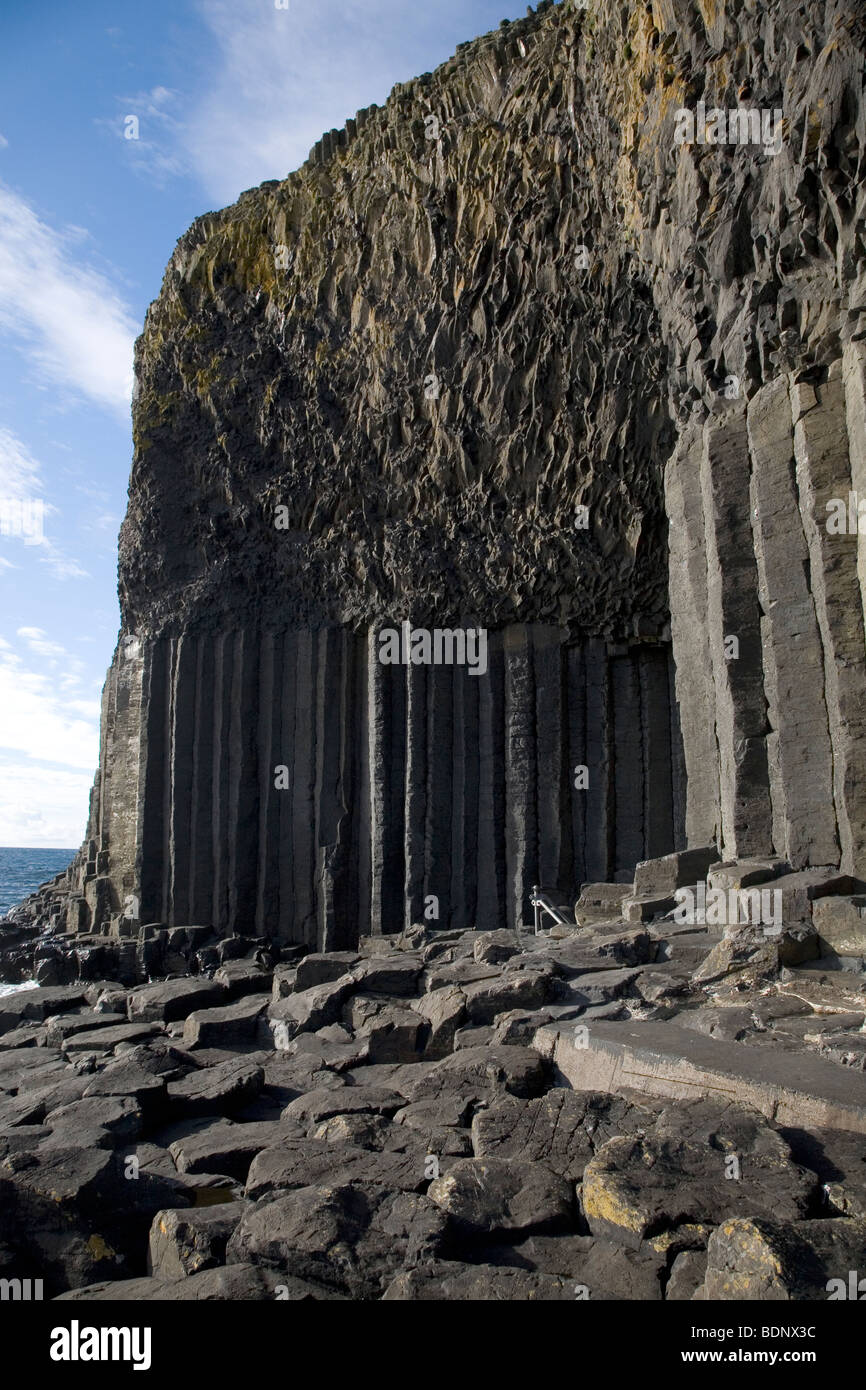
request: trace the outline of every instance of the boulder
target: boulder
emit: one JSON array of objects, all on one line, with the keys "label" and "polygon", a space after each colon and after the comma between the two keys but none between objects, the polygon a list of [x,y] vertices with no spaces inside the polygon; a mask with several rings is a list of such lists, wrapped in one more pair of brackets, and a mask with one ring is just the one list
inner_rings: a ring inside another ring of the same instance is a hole
[{"label": "boulder", "polygon": [[319,1089],[302,1094],[290,1103],[282,1113],[283,1121],[309,1129],[334,1115],[366,1113],[392,1115],[405,1106],[405,1099],[399,1092],[376,1086],[354,1085],[336,1089]]},{"label": "boulder", "polygon": [[359,991],[367,994],[405,997],[414,995],[417,990],[422,967],[420,957],[414,953],[403,952],[390,956],[378,956],[361,962],[351,972]]},{"label": "boulder", "polygon": [[864,1290],[857,1287],[866,1243],[866,1222],[852,1219],[787,1221],[774,1218],[737,1218],[726,1219],[709,1238],[705,1280],[695,1295],[696,1299],[761,1301],[861,1299]]},{"label": "boulder", "polygon": [[543,1164],[518,1160],[454,1159],[446,1173],[432,1182],[428,1191],[429,1199],[446,1212],[457,1232],[474,1236],[496,1232],[519,1232],[569,1229],[573,1227],[575,1212],[573,1184],[555,1174]]},{"label": "boulder", "polygon": [[188,1015],[184,1024],[183,1035],[184,1044],[190,1047],[224,1047],[239,1043],[249,1043],[255,1041],[259,1034],[259,1025],[265,1010],[270,1004],[270,995],[250,995],[226,1006],[198,1010]]},{"label": "boulder", "polygon": [[517,932],[508,930],[478,932],[473,948],[473,958],[478,963],[496,965],[501,964],[522,952],[523,949]]},{"label": "boulder", "polygon": [[411,1100],[433,1099],[456,1093],[471,1094],[486,1098],[499,1092],[528,1097],[540,1094],[547,1086],[547,1073],[541,1058],[534,1050],[518,1046],[506,1046],[499,1048],[477,1047],[463,1050],[435,1064],[421,1076],[411,1091]]},{"label": "boulder", "polygon": [[357,984],[351,975],[343,974],[337,980],[323,983],[289,995],[275,1003],[271,1002],[268,1012],[268,1025],[272,1034],[275,1048],[285,1050],[289,1042],[298,1034],[304,1032],[314,1032],[331,1024],[339,1022],[344,1003],[355,990]]},{"label": "boulder", "polygon": [[180,1173],[223,1173],[241,1182],[245,1182],[254,1157],[261,1150],[278,1142],[284,1137],[297,1137],[300,1132],[297,1127],[277,1121],[265,1121],[241,1124],[226,1119],[205,1124],[191,1132],[169,1143],[168,1149]]},{"label": "boulder", "polygon": [[183,1278],[223,1264],[227,1242],[240,1220],[244,1210],[244,1203],[234,1202],[187,1210],[169,1210],[158,1212],[154,1218],[149,1235],[148,1270],[152,1277],[165,1281]]},{"label": "boulder", "polygon": [[423,994],[420,998],[411,1002],[411,1007],[427,1022],[428,1030],[424,1053],[425,1058],[432,1060],[443,1058],[451,1054],[454,1047],[455,1034],[466,1018],[466,1000],[462,990],[457,985],[447,985]]},{"label": "boulder", "polygon": [[648,1135],[613,1138],[585,1165],[581,1202],[592,1233],[637,1248],[647,1239],[685,1224],[704,1223],[715,1225],[733,1216],[772,1216],[795,1219],[806,1216],[818,1186],[814,1174],[794,1164],[786,1141],[757,1113],[733,1104],[703,1100],[665,1108]]},{"label": "boulder", "polygon": [[429,1262],[443,1249],[447,1218],[430,1200],[415,1193],[391,1193],[377,1184],[355,1183],[343,1186],[307,1186],[247,1210],[228,1244],[227,1261],[269,1266],[291,1276],[331,1287],[356,1299],[378,1299],[400,1270]]}]

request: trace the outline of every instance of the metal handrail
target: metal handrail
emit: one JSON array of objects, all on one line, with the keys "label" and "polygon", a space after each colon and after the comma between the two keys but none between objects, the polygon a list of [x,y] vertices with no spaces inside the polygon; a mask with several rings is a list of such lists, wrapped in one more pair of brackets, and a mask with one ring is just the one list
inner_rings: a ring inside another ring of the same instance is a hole
[{"label": "metal handrail", "polygon": [[555,905],[548,894],[544,893],[540,886],[536,885],[532,888],[530,903],[534,910],[534,934],[538,935],[540,927],[540,915],[542,911],[552,918],[555,924],[568,927],[575,927],[575,921],[565,916],[563,910]]}]

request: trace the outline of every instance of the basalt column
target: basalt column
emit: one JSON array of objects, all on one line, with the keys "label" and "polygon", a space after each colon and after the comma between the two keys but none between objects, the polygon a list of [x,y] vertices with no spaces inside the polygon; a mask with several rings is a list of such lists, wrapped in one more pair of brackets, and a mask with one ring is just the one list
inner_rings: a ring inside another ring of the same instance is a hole
[{"label": "basalt column", "polygon": [[[535,882],[568,901],[587,877],[628,879],[638,858],[669,851],[674,845],[674,807],[681,794],[671,733],[670,654],[663,645],[570,644],[562,629],[533,624],[489,632],[485,666],[381,664],[376,631],[357,637],[344,628],[274,631],[255,627],[156,640],[134,659],[146,674],[145,769],[140,795],[123,802],[129,817],[138,805],[142,826],[138,881],[103,879],[115,902],[124,887],[140,894],[140,921],[172,926],[211,923],[223,933],[237,932],[335,950],[352,944],[364,933],[394,933],[419,920],[445,927],[493,927],[530,920],[529,891]],[[100,804],[115,808],[113,826],[123,818],[106,790]]]}]

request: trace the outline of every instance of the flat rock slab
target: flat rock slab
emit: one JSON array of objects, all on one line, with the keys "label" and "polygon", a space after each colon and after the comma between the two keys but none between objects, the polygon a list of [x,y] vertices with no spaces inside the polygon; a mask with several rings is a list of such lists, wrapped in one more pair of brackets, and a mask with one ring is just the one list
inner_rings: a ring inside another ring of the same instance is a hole
[{"label": "flat rock slab", "polygon": [[490,1265],[514,1267],[546,1275],[569,1278],[575,1298],[652,1301],[660,1301],[662,1297],[662,1276],[667,1270],[667,1257],[649,1249],[637,1251],[590,1236],[539,1234],[499,1246],[481,1247],[477,1253],[479,1259]]},{"label": "flat rock slab", "polygon": [[277,1147],[266,1149],[256,1155],[250,1168],[245,1193],[254,1202],[271,1193],[320,1184],[340,1186],[359,1181],[379,1184],[393,1191],[420,1192],[426,1187],[429,1180],[426,1162],[426,1150],[419,1139],[406,1130],[406,1146],[403,1151],[365,1149],[350,1143],[335,1143],[313,1138],[287,1140]]},{"label": "flat rock slab", "polygon": [[216,1006],[228,999],[224,985],[209,980],[184,977],[143,986],[132,991],[127,997],[127,1013],[130,1021],[156,1021],[168,1023],[185,1019],[193,1010]]},{"label": "flat rock slab", "polygon": [[218,1121],[174,1141],[167,1146],[180,1173],[211,1173],[226,1174],[242,1182],[246,1180],[253,1157],[263,1149],[279,1142],[283,1136],[296,1137],[300,1134],[296,1127],[278,1122],[263,1121],[246,1124],[236,1124],[229,1121]]},{"label": "flat rock slab", "polygon": [[162,1032],[162,1025],[158,1023],[141,1022],[124,1024],[78,1033],[63,1040],[62,1051],[68,1055],[81,1052],[94,1052],[101,1053],[110,1052],[120,1045],[130,1045],[145,1042]]},{"label": "flat rock slab", "polygon": [[84,1005],[87,1001],[87,987],[83,985],[71,987],[37,987],[19,991],[0,1000],[0,1034],[12,1031],[26,1021],[43,1021],[50,1016]]},{"label": "flat rock slab", "polygon": [[255,1040],[258,1034],[260,1018],[271,1002],[270,995],[249,995],[230,1005],[194,1011],[187,1016],[183,1027],[183,1040],[185,1045],[193,1047],[226,1047],[235,1042],[249,1042]]},{"label": "flat rock slab", "polygon": [[705,1094],[751,1106],[780,1125],[848,1130],[866,1134],[866,1076],[817,1056],[776,1052],[775,1048],[757,1048],[703,1036],[670,1023],[629,1021],[621,1023],[595,1022],[577,1039],[573,1028],[546,1025],[537,1032],[533,1046],[552,1063],[562,1079],[576,1090],[604,1091],[617,1095],[625,1089],[678,1100]]},{"label": "flat rock slab", "polygon": [[168,1097],[173,1109],[188,1114],[211,1114],[228,1113],[238,1108],[259,1094],[264,1083],[264,1071],[261,1066],[244,1058],[240,1057],[188,1074],[184,1079],[168,1084]]},{"label": "flat rock slab", "polygon": [[509,1096],[498,1099],[477,1114],[472,1121],[472,1138],[475,1155],[480,1158],[519,1159],[543,1162],[558,1175],[576,1182],[581,1180],[586,1165],[600,1147],[613,1137],[643,1132],[653,1125],[659,1113],[661,1103],[650,1100],[642,1104],[604,1093],[588,1093],[559,1088],[550,1091],[543,1097],[526,1100]]},{"label": "flat rock slab", "polygon": [[352,1085],[333,1090],[329,1089],[311,1091],[300,1096],[290,1103],[283,1112],[283,1120],[310,1128],[333,1116],[368,1113],[390,1116],[405,1106],[405,1098],[400,1092],[377,1086]]},{"label": "flat rock slab", "polygon": [[67,1038],[79,1033],[112,1026],[125,1025],[128,1021],[126,1014],[87,1010],[80,1012],[54,1015],[50,1017],[45,1026],[45,1041],[48,1046],[57,1047]]}]

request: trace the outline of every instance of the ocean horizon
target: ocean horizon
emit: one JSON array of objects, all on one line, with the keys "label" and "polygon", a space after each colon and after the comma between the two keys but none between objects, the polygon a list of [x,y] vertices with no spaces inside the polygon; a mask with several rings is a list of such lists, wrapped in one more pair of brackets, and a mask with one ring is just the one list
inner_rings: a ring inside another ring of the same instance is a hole
[{"label": "ocean horizon", "polygon": [[16,906],[43,883],[53,878],[67,867],[77,850],[66,848],[42,848],[0,847],[0,921]]}]

